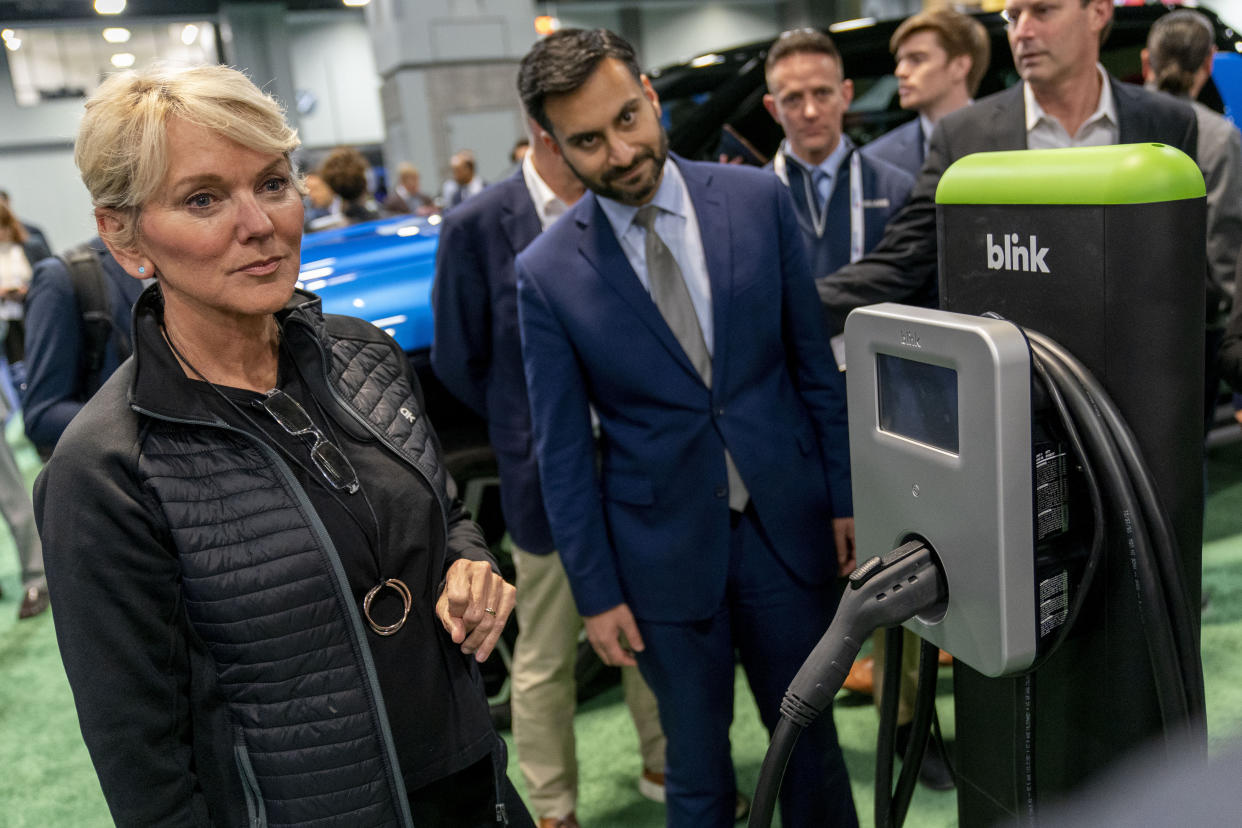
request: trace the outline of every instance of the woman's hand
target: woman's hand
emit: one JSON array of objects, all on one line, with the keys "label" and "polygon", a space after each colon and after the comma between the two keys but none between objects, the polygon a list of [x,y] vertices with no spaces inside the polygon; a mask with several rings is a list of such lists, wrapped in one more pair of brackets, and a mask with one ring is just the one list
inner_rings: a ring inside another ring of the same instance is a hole
[{"label": "woman's hand", "polygon": [[436,614],[454,642],[461,645],[462,652],[474,655],[477,662],[486,661],[499,637],[515,604],[516,589],[494,572],[488,562],[459,559],[450,566],[446,577],[445,586],[436,604]]}]

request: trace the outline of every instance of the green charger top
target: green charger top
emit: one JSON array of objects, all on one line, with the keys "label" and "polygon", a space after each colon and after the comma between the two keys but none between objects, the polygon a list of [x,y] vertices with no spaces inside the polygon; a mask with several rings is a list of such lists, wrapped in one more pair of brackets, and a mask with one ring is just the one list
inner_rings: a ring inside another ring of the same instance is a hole
[{"label": "green charger top", "polygon": [[1177,148],[1159,142],[1092,147],[976,153],[963,157],[951,165],[941,177],[936,193],[937,204],[980,205],[984,204],[1101,205],[1138,204],[1201,198],[1205,196],[1204,179],[1195,161]]}]

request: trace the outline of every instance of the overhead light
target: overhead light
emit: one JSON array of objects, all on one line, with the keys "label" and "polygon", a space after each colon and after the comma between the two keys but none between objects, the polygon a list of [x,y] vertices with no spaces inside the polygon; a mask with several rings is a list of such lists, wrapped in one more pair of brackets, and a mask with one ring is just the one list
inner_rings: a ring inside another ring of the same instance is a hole
[{"label": "overhead light", "polygon": [[558,18],[548,15],[540,15],[535,18],[535,29],[537,34],[542,37],[550,34],[556,31],[560,28],[560,22]]},{"label": "overhead light", "polygon": [[347,7],[361,7],[365,6],[369,4],[370,0],[342,0],[344,5]]},{"label": "overhead light", "polygon": [[103,29],[102,35],[106,42],[116,44],[125,43],[130,40],[131,34],[127,28],[114,27]]},{"label": "overhead light", "polygon": [[6,28],[0,31],[0,38],[6,41],[16,36],[16,31],[10,28]]},{"label": "overhead light", "polygon": [[5,38],[4,43],[8,50],[13,51],[20,49],[22,40],[14,35],[13,37]]},{"label": "overhead light", "polygon": [[111,56],[111,62],[113,66],[121,69],[132,67],[135,62],[135,56],[131,53],[116,53]]},{"label": "overhead light", "polygon": [[871,26],[876,23],[876,19],[872,17],[865,17],[838,22],[829,26],[829,31],[835,33],[863,28]]},{"label": "overhead light", "polygon": [[126,6],[126,0],[95,0],[94,7],[97,13],[103,15],[114,15],[122,13]]},{"label": "overhead light", "polygon": [[181,35],[181,40],[184,45],[188,46],[194,43],[197,38],[198,38],[199,30],[198,26],[194,24],[187,24],[183,29]]}]

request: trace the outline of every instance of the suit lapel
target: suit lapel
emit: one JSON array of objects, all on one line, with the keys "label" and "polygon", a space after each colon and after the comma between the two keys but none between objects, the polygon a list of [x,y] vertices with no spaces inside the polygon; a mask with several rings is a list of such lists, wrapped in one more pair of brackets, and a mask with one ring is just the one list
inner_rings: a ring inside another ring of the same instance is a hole
[{"label": "suit lapel", "polygon": [[630,265],[607,217],[600,206],[596,195],[588,192],[584,197],[583,210],[575,216],[581,232],[578,249],[605,283],[612,288],[686,371],[701,381],[696,370],[647,291]]},{"label": "suit lapel", "polygon": [[733,279],[733,259],[728,207],[718,185],[714,185],[715,174],[710,165],[687,164],[678,157],[679,166],[693,205],[699,227],[701,244],[704,252],[711,292],[713,338],[712,361],[713,387],[725,376],[725,361],[729,313]]},{"label": "suit lapel", "polygon": [[1110,75],[1108,79],[1111,86],[1118,122],[1118,143],[1122,144],[1144,142],[1153,135],[1159,134],[1148,121],[1149,113],[1148,108],[1135,105],[1134,90],[1127,85],[1115,81]]},{"label": "suit lapel", "polygon": [[508,241],[510,248],[514,255],[521,252],[542,230],[538,214],[523,179],[518,186],[509,186],[502,207],[502,214],[500,220],[501,227]]},{"label": "suit lapel", "polygon": [[994,124],[996,145],[991,149],[1000,150],[1018,150],[1027,149],[1027,138],[1024,87],[1021,82],[999,94],[994,115]]}]

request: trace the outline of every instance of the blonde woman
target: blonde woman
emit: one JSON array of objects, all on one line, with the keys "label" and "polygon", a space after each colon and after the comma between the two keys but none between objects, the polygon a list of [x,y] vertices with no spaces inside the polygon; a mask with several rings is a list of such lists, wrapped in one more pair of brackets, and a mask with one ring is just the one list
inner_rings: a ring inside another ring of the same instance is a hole
[{"label": "blonde woman", "polygon": [[75,157],[93,201],[99,234],[129,275],[155,279],[134,308],[134,352],[70,424],[36,485],[36,502],[45,544],[58,638],[84,736],[117,824],[489,825],[530,821],[505,774],[503,744],[493,730],[475,663],[488,656],[513,606],[514,590],[499,576],[478,530],[460,508],[406,359],[390,337],[361,320],[323,315],[315,296],[295,290],[304,207],[289,156],[298,142],[277,105],[236,70],[203,68],[122,73],[108,79],[86,105]]}]

